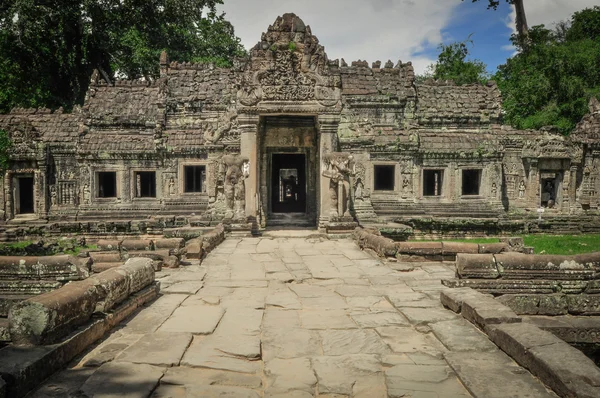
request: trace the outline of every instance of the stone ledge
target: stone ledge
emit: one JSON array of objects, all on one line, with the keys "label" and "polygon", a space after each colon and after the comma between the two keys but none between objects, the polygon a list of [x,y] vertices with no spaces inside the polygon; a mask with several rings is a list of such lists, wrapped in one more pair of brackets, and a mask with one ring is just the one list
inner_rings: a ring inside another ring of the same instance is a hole
[{"label": "stone ledge", "polygon": [[491,325],[503,323],[519,323],[523,320],[518,315],[509,308],[496,301],[494,298],[482,294],[482,296],[476,296],[466,297],[463,301],[461,314],[466,319],[483,329],[488,326]]},{"label": "stone ledge", "polygon": [[[440,300],[443,305],[448,308],[457,313],[461,312],[463,301],[468,297],[478,297],[483,294],[476,291],[470,288],[466,287],[467,288],[461,288],[449,289],[443,290],[440,294]],[[490,297],[490,295],[484,295]]]},{"label": "stone ledge", "polygon": [[[48,377],[60,369],[111,329],[133,313],[140,307],[158,296],[159,292],[159,284],[156,282],[133,295],[101,318],[93,318],[89,323],[75,331],[60,343],[47,346],[41,346],[19,347],[12,345],[0,349],[0,357],[4,360],[0,361],[0,380],[4,379],[6,383],[6,396],[18,398],[24,396]],[[1,392],[0,398],[4,398]]]},{"label": "stone ledge", "polygon": [[550,333],[542,330],[534,325],[526,323],[507,324],[488,326],[486,330],[491,340],[520,364],[529,370],[562,397],[570,397],[591,398],[600,396],[600,369],[588,358],[584,354]]}]

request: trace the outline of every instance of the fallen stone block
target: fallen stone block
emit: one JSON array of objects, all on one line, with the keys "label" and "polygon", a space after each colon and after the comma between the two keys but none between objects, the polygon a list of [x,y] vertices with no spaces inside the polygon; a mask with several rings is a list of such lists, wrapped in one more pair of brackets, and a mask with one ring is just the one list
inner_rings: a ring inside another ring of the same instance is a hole
[{"label": "fallen stone block", "polygon": [[442,255],[442,242],[396,242],[396,246],[398,250],[398,254],[416,255],[425,257],[440,256]]},{"label": "fallen stone block", "polygon": [[479,244],[479,253],[482,254],[497,254],[506,252],[510,251],[508,244],[504,243],[487,243],[485,244]]},{"label": "fallen stone block", "polygon": [[372,249],[379,257],[395,257],[398,250],[394,241],[390,239],[374,233],[369,230],[363,230],[357,229],[353,234],[359,245],[362,249]]},{"label": "fallen stone block", "polygon": [[208,253],[218,246],[225,238],[225,229],[223,224],[219,224],[212,230],[207,233],[203,234],[200,238],[203,243],[203,249],[205,253]]},{"label": "fallen stone block", "polygon": [[93,281],[86,280],[70,283],[57,290],[37,296],[13,305],[9,312],[9,330],[13,343],[19,345],[37,345],[54,343],[88,320],[96,309],[96,305],[101,299],[101,295]]},{"label": "fallen stone block", "polygon": [[4,295],[0,297],[0,317],[7,317],[10,309],[15,303],[25,300],[32,297],[32,295]]},{"label": "fallen stone block", "polygon": [[442,290],[440,294],[440,300],[443,305],[448,308],[457,313],[460,313],[462,308],[462,304],[465,299],[469,297],[473,297],[475,298],[483,296],[493,297],[489,295],[485,295],[467,287],[464,288],[458,288]]},{"label": "fallen stone block", "polygon": [[126,275],[117,271],[116,269],[111,269],[104,272],[92,276],[87,280],[94,283],[100,294],[101,299],[96,303],[95,312],[107,312],[117,304],[126,299],[130,293],[130,282]]},{"label": "fallen stone block", "polygon": [[121,250],[131,251],[134,250],[154,250],[154,245],[152,240],[142,239],[125,239],[121,244]]},{"label": "fallen stone block", "polygon": [[155,278],[155,273],[153,264],[151,259],[145,258],[133,258],[126,261],[124,265],[118,268],[117,272],[123,273],[129,278],[129,284],[130,294],[134,293],[151,284]]},{"label": "fallen stone block", "polygon": [[473,295],[465,298],[462,303],[461,313],[463,317],[484,330],[489,325],[504,323],[517,323],[523,320],[513,311],[509,308],[503,305],[492,297],[482,294],[480,295]]},{"label": "fallen stone block", "polygon": [[21,257],[17,256],[0,257],[0,280],[14,279],[18,280],[29,279],[52,279],[62,281],[80,280],[88,277],[90,269],[91,261],[89,258],[83,259],[68,255],[57,255],[53,256],[30,257],[26,256]]},{"label": "fallen stone block", "polygon": [[456,261],[457,275],[461,278],[497,279],[500,275],[493,254],[470,254],[460,253],[456,255]]},{"label": "fallen stone block", "polygon": [[7,343],[11,341],[8,325],[8,319],[4,318],[0,318],[0,342],[5,342]]},{"label": "fallen stone block", "polygon": [[199,239],[193,239],[186,242],[185,250],[186,254],[186,258],[191,259],[200,259],[202,258],[203,250],[203,242]]},{"label": "fallen stone block", "polygon": [[185,247],[185,240],[181,238],[165,238],[159,239],[154,240],[154,245],[155,249],[167,249],[177,251]]},{"label": "fallen stone block", "polygon": [[39,279],[39,275],[37,267],[38,263],[38,257],[28,256],[0,256],[0,279],[21,279],[26,278]]},{"label": "fallen stone block", "polygon": [[0,280],[0,295],[36,295],[49,292],[59,288],[64,284],[58,281],[32,280]]},{"label": "fallen stone block", "polygon": [[93,263],[92,266],[92,272],[96,273],[100,273],[110,269],[116,268],[122,265],[123,265],[123,261],[119,261],[121,262],[101,263]]},{"label": "fallen stone block", "polygon": [[566,303],[567,309],[569,314],[577,315],[594,316],[600,315],[600,294],[583,294],[579,295],[566,295]]},{"label": "fallen stone block", "polygon": [[121,254],[117,251],[109,251],[105,252],[90,252],[90,256],[94,263],[105,263],[122,262]]},{"label": "fallen stone block", "polygon": [[455,258],[457,254],[462,253],[466,253],[475,254],[479,253],[479,246],[477,243],[449,242],[442,242],[442,253],[445,258],[451,260]]},{"label": "fallen stone block", "polygon": [[495,255],[496,262],[502,278],[511,279],[524,279],[529,280],[533,279],[556,280],[589,280],[595,278],[596,270],[590,257],[586,263],[578,262],[578,256],[540,255],[530,255],[519,253],[504,253]]},{"label": "fallen stone block", "polygon": [[500,279],[448,279],[442,280],[442,285],[453,288],[464,287],[469,287],[485,293],[490,293],[495,295],[512,294],[551,294],[559,292],[567,294],[579,294],[585,291],[589,293],[588,289],[589,285],[592,281],[580,281],[576,280],[568,281],[544,280],[528,280],[506,279],[498,278]]},{"label": "fallen stone block", "polygon": [[121,249],[121,240],[107,240],[103,239],[98,241],[97,240],[96,245],[99,250],[116,251],[120,251]]},{"label": "fallen stone block", "polygon": [[590,398],[600,396],[600,369],[580,351],[572,347],[551,333],[542,330],[534,325],[526,323],[519,324],[505,324],[489,327],[487,332],[492,341],[521,365],[525,367],[562,397],[581,397]]},{"label": "fallen stone block", "polygon": [[176,268],[179,266],[179,257],[171,255],[169,249],[161,249],[163,250],[143,251],[134,251],[124,252],[124,256],[126,259],[135,258],[148,258],[153,260],[155,271],[159,271],[163,265],[167,267]]}]

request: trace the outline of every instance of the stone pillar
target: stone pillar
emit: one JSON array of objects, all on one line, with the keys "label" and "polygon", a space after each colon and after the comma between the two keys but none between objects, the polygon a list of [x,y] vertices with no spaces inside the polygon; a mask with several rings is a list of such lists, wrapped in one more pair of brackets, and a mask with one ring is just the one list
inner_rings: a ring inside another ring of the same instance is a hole
[{"label": "stone pillar", "polygon": [[319,220],[319,228],[323,229],[329,220],[329,211],[331,204],[330,200],[329,187],[330,180],[323,176],[323,171],[327,169],[324,160],[324,154],[331,152],[336,152],[338,149],[338,139],[337,135],[338,127],[341,117],[338,115],[318,115],[319,141],[319,166],[317,173],[319,179],[318,190],[318,194],[319,202],[317,208],[318,212],[317,216]]},{"label": "stone pillar", "polygon": [[[257,202],[259,167],[259,157],[257,141],[260,117],[258,115],[242,114],[238,116],[239,129],[241,133],[240,142],[240,155],[249,159],[249,175],[245,182],[245,208],[246,216],[251,217],[256,217],[259,203]],[[264,200],[267,198],[261,198]]]},{"label": "stone pillar", "polygon": [[526,195],[527,205],[531,207],[539,207],[541,202],[540,201],[540,178],[537,159],[531,159],[531,165],[529,175],[526,188]]},{"label": "stone pillar", "polygon": [[35,196],[34,201],[37,205],[35,211],[39,218],[43,218],[47,217],[48,209],[48,199],[49,191],[46,185],[46,181],[47,167],[44,165],[39,165],[39,171],[34,172],[34,194]]},{"label": "stone pillar", "polygon": [[565,193],[565,197],[563,197],[563,203],[568,196],[568,203],[563,208],[570,213],[574,213],[576,210],[576,206],[577,202],[576,197],[577,183],[576,185],[577,177],[577,173],[579,165],[575,164],[571,164],[569,171],[564,174],[568,174],[568,180],[565,175],[565,181],[566,187],[563,192]]}]

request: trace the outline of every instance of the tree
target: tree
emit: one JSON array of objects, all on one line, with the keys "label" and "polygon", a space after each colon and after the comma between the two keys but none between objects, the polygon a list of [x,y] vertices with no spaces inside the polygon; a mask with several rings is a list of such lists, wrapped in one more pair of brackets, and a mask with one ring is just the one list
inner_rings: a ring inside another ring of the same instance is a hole
[{"label": "tree", "polygon": [[60,106],[70,108],[77,103],[82,103],[92,70],[97,68],[106,80],[112,80],[117,76],[129,79],[144,77],[150,80],[158,76],[158,60],[161,51],[167,50],[172,59],[188,62],[211,61],[221,66],[230,65],[233,58],[245,53],[230,23],[225,20],[224,15],[216,13],[216,7],[222,0],[5,0],[0,3],[0,50],[3,56],[0,60],[0,112],[16,106],[56,108]]},{"label": "tree", "polygon": [[[515,7],[516,15],[516,19],[515,23],[517,32],[523,49],[527,49],[529,40],[529,32],[526,15],[524,7],[524,0],[504,0]],[[496,10],[500,3],[500,0],[488,0],[488,9]],[[480,1],[481,0],[472,0],[473,3]]]},{"label": "tree", "polygon": [[468,44],[473,44],[469,37],[465,41],[452,43],[447,45],[441,44],[438,48],[440,51],[437,62],[429,66],[425,76],[440,80],[453,80],[456,84],[460,85],[486,82],[489,77],[484,63],[478,60],[470,60],[466,58],[469,56]]},{"label": "tree", "polygon": [[6,171],[9,165],[9,151],[12,144],[10,138],[8,134],[4,129],[0,129],[0,175],[4,176],[4,171]]},{"label": "tree", "polygon": [[[527,52],[521,52],[499,67],[495,77],[503,97],[503,106],[505,113],[505,121],[518,128],[539,128],[545,126],[554,126],[567,135],[588,111],[588,103],[591,96],[600,96],[600,38],[597,25],[589,22],[600,20],[600,6],[574,13],[569,23],[560,23],[557,30],[552,31],[541,25],[530,28],[530,44]],[[517,42],[517,37],[513,35],[513,42]]]}]

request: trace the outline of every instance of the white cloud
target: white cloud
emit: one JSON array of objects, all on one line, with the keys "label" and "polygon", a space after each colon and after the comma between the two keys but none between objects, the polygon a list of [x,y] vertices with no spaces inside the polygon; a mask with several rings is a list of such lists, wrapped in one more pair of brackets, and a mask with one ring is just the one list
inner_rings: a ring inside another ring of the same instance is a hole
[{"label": "white cloud", "polygon": [[326,0],[306,0],[302,2],[289,0],[224,0],[224,5],[219,8],[226,12],[226,17],[233,25],[244,46],[249,49],[260,40],[260,36],[278,16],[288,12],[294,12],[307,24],[311,26],[312,31],[319,39],[330,59],[344,58],[348,63],[360,59],[372,62],[379,60],[385,62],[390,58],[395,64],[400,58],[403,62],[412,61],[417,73],[422,73],[428,64],[435,61],[418,54],[424,50],[437,47],[442,40],[442,30],[451,20],[456,7],[460,6],[460,0]]},{"label": "white cloud", "polygon": [[[580,10],[598,5],[598,0],[524,0],[525,11],[527,20],[529,27],[542,24],[546,25],[547,28],[552,28],[554,23],[564,20],[569,20],[573,13]],[[515,31],[515,27],[516,13],[513,9],[509,23],[509,27]]]}]

